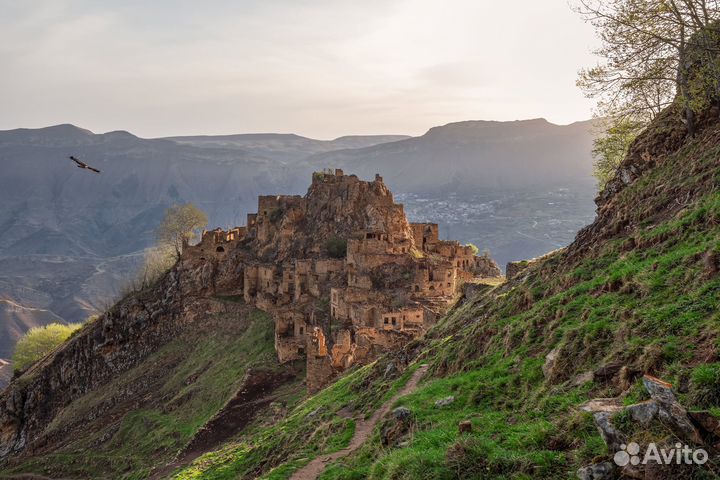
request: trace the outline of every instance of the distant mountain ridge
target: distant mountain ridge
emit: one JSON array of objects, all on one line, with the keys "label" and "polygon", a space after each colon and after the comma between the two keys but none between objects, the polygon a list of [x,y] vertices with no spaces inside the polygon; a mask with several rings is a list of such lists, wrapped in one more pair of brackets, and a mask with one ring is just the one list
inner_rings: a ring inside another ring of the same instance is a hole
[{"label": "distant mountain ridge", "polygon": [[366,175],[382,169],[385,180],[403,191],[423,191],[447,188],[489,188],[493,189],[522,188],[577,182],[592,188],[594,182],[590,155],[595,129],[595,121],[578,122],[565,126],[553,124],[544,119],[534,119],[509,122],[485,121],[464,121],[431,128],[422,136],[368,147],[317,154],[309,159],[310,163],[327,164],[359,169],[360,175]]},{"label": "distant mountain ridge", "polygon": [[313,154],[337,150],[368,147],[373,145],[407,139],[412,137],[401,135],[375,135],[345,136],[327,141],[313,139],[294,134],[261,133],[256,134],[214,135],[167,137],[167,139],[184,145],[203,147],[235,148],[248,150],[274,158],[286,160],[301,159]]}]

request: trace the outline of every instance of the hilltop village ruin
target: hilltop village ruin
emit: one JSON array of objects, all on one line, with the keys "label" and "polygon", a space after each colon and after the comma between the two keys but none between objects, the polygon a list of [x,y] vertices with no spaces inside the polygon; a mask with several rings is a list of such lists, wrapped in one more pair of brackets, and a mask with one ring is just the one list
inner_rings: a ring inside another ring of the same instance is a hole
[{"label": "hilltop village ruin", "polygon": [[191,268],[208,268],[225,272],[213,286],[212,294],[241,296],[246,303],[270,314],[275,321],[275,347],[280,363],[306,358],[308,391],[314,392],[352,365],[368,363],[385,351],[400,348],[409,341],[423,334],[456,298],[462,284],[484,277],[498,277],[502,273],[489,255],[477,255],[474,247],[440,239],[437,223],[408,223],[402,204],[396,204],[391,193],[378,174],[372,182],[338,171],[316,172],[306,196],[259,196],[258,212],[247,215],[247,225],[226,231],[219,229],[204,232],[198,245],[184,245],[181,262]]}]

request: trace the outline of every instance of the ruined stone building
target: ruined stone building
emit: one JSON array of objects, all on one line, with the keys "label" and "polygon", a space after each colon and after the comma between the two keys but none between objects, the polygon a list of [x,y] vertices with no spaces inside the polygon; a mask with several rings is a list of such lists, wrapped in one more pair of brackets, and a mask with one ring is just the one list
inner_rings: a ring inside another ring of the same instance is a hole
[{"label": "ruined stone building", "polygon": [[275,346],[280,363],[306,358],[309,391],[316,391],[344,369],[371,361],[384,351],[400,348],[410,340],[423,334],[453,301],[461,285],[478,277],[497,277],[501,271],[489,257],[476,255],[473,247],[439,239],[438,224],[408,222],[401,204],[397,203],[379,175],[372,181],[362,181],[357,176],[336,171],[315,173],[306,196],[260,196],[257,214],[248,214],[246,226],[226,231],[219,229],[204,232],[198,245],[184,246],[182,261],[187,268],[206,269],[215,280],[210,294],[242,296],[244,301],[271,314],[275,323]]}]

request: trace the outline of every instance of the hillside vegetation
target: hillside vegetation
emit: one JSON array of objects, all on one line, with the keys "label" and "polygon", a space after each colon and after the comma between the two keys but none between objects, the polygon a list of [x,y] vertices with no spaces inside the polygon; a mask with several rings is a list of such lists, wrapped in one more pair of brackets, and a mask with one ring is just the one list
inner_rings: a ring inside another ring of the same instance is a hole
[{"label": "hillside vegetation", "polygon": [[[350,373],[342,380],[303,403],[272,429],[258,429],[244,441],[206,455],[174,477],[179,479],[284,478],[316,456],[339,448],[353,424],[343,412],[367,415],[378,398],[389,396],[388,386],[403,382],[418,363],[430,363],[430,373],[417,391],[398,402],[412,412],[411,420],[400,427],[389,417],[358,453],[328,466],[320,479],[572,478],[580,466],[613,458],[590,414],[578,408],[590,399],[610,397],[627,406],[649,398],[641,378],[648,373],[673,383],[679,402],[690,410],[708,410],[720,414],[720,360],[718,354],[720,327],[720,276],[717,271],[720,255],[720,129],[714,116],[705,117],[702,131],[691,139],[672,107],[656,120],[636,142],[617,176],[601,198],[597,221],[580,233],[572,246],[533,263],[512,281],[482,292],[457,307],[433,329],[425,340],[398,355]],[[640,427],[622,412],[614,421],[629,437],[638,441],[672,442],[676,437],[666,424]],[[668,478],[713,478],[717,456],[701,470],[685,467]],[[334,441],[318,446],[317,415],[334,428]],[[392,384],[383,373],[407,361],[411,366]],[[472,432],[458,434],[460,421],[471,421]],[[625,171],[634,171],[635,178],[621,182]]]}]

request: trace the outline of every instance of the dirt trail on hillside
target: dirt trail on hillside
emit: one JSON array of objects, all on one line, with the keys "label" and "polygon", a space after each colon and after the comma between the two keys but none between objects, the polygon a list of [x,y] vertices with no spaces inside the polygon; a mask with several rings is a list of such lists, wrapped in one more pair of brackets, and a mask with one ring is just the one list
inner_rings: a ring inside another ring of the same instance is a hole
[{"label": "dirt trail on hillside", "polygon": [[361,420],[357,422],[355,431],[348,447],[328,455],[322,455],[314,459],[304,467],[294,473],[289,480],[314,480],[323,472],[327,464],[334,461],[347,456],[356,451],[369,438],[378,422],[389,412],[393,404],[401,397],[409,394],[415,391],[421,378],[428,369],[428,365],[421,365],[413,374],[406,384],[399,392],[386,402],[367,420]]}]

